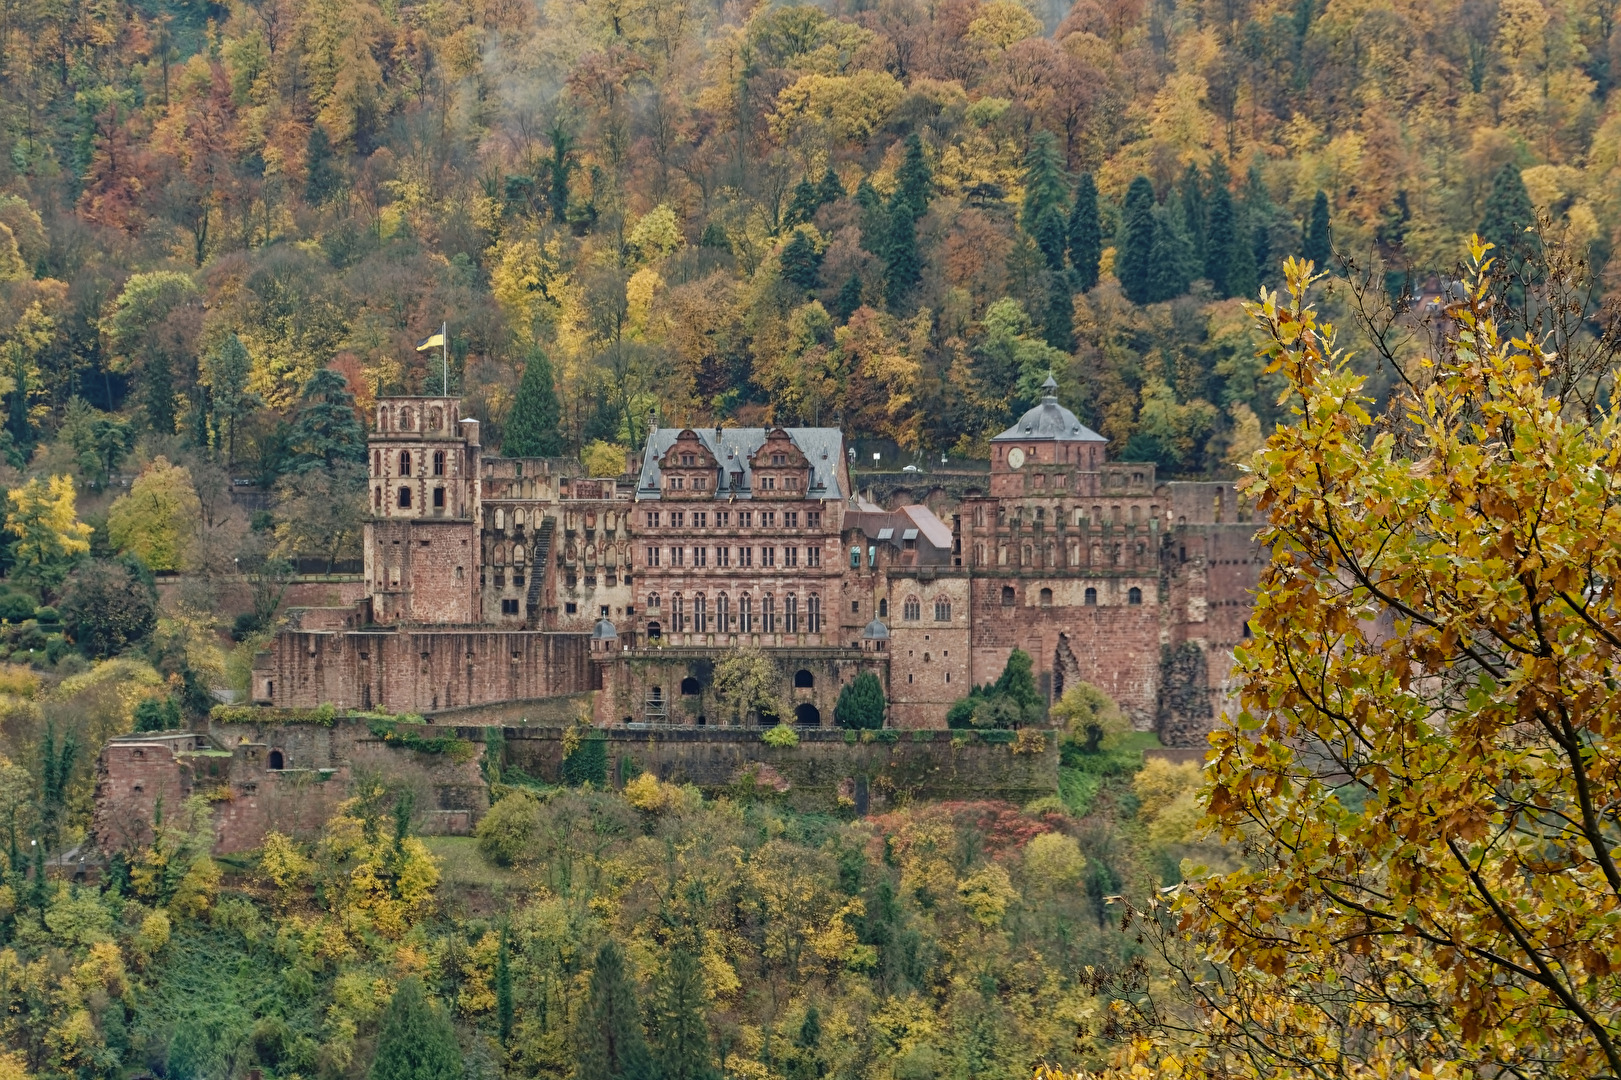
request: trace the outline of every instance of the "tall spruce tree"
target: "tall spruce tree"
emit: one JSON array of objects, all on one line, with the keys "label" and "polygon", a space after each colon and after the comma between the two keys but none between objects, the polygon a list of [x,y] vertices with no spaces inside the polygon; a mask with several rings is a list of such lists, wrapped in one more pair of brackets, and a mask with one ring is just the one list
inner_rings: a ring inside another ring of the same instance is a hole
[{"label": "tall spruce tree", "polygon": [[845,197],[846,193],[842,182],[830,163],[824,172],[818,185],[817,192],[819,206],[835,202]]},{"label": "tall spruce tree", "polygon": [[1503,261],[1506,269],[1523,269],[1526,259],[1540,249],[1540,238],[1536,233],[1525,231],[1537,225],[1536,216],[1518,166],[1507,162],[1494,176],[1478,232],[1482,239],[1496,246],[1495,256]]},{"label": "tall spruce tree", "polygon": [[463,1061],[452,1024],[448,1016],[428,999],[420,979],[413,976],[402,980],[390,1001],[382,1021],[377,1051],[369,1072],[369,1080],[459,1080],[463,1075]]},{"label": "tall spruce tree", "polygon": [[[1277,211],[1264,182],[1258,158],[1251,166],[1246,182],[1242,211],[1255,274],[1256,288],[1272,276],[1272,222]],[[1235,288],[1235,295],[1251,295],[1255,290],[1240,294]]]},{"label": "tall spruce tree", "polygon": [[286,452],[281,471],[299,473],[317,469],[329,470],[344,462],[360,463],[366,460],[366,433],[355,411],[355,403],[344,374],[330,368],[321,368],[316,371],[304,388],[293,419],[286,432]]},{"label": "tall spruce tree", "polygon": [[920,138],[915,133],[907,137],[903,162],[897,172],[897,186],[887,207],[888,235],[884,249],[886,298],[891,307],[898,307],[921,280],[922,265],[916,242],[916,222],[926,212],[932,191],[931,173],[924,156]]},{"label": "tall spruce tree", "polygon": [[616,943],[609,939],[596,952],[585,1009],[576,1026],[576,1057],[575,1080],[652,1080],[654,1075],[651,1059],[642,1029],[634,988],[624,968],[623,954]]},{"label": "tall spruce tree", "polygon": [[1064,275],[1067,241],[1066,224],[1058,206],[1050,205],[1043,210],[1037,220],[1033,236],[1049,267],[1056,275]]},{"label": "tall spruce tree", "polygon": [[324,205],[337,191],[342,179],[336,167],[335,156],[329,136],[324,126],[318,123],[311,128],[306,145],[304,197],[308,204],[318,207]]},{"label": "tall spruce tree", "polygon": [[897,186],[892,197],[889,209],[892,215],[904,206],[914,221],[922,216],[927,210],[932,193],[932,174],[925,157],[919,136],[913,132],[905,141],[903,161],[896,174]]},{"label": "tall spruce tree", "polygon": [[839,321],[847,322],[851,315],[862,305],[862,282],[859,274],[853,273],[846,280],[833,299],[832,312]]},{"label": "tall spruce tree", "polygon": [[[1237,291],[1234,283],[1241,284],[1253,277],[1253,256],[1240,238],[1242,233],[1233,201],[1224,178],[1218,183],[1213,175],[1208,218],[1205,265],[1205,276],[1211,281],[1216,297],[1225,298],[1235,295],[1249,295]],[[1251,268],[1247,275],[1234,265],[1241,260]]]},{"label": "tall spruce tree", "polygon": [[1041,129],[1034,134],[1024,160],[1024,172],[1022,177],[1024,192],[1021,215],[1021,225],[1032,237],[1036,237],[1040,218],[1049,209],[1057,209],[1062,220],[1067,189],[1063,158],[1053,133]]},{"label": "tall spruce tree", "polygon": [[1182,218],[1182,230],[1191,243],[1195,266],[1194,277],[1200,276],[1204,270],[1207,248],[1208,208],[1205,179],[1196,163],[1190,162],[1178,186],[1178,193]]},{"label": "tall spruce tree", "polygon": [[1073,294],[1069,286],[1067,275],[1055,272],[1049,285],[1047,303],[1042,325],[1044,340],[1052,347],[1066,353],[1074,349],[1074,313]]},{"label": "tall spruce tree", "polygon": [[709,1029],[705,1014],[704,986],[698,958],[688,949],[678,948],[671,954],[659,981],[650,1013],[653,1042],[653,1062],[659,1080],[718,1080],[719,1075],[713,1064]]},{"label": "tall spruce tree", "polygon": [[886,704],[881,682],[872,672],[863,671],[843,687],[835,705],[834,718],[838,726],[849,729],[877,729],[883,726]]},{"label": "tall spruce tree", "polygon": [[553,379],[552,367],[546,354],[539,346],[533,346],[529,351],[520,385],[503,434],[502,447],[504,455],[510,457],[556,457],[564,451],[559,427],[561,410]]},{"label": "tall spruce tree", "polygon": [[1124,205],[1121,225],[1117,238],[1115,262],[1115,273],[1127,298],[1138,304],[1149,303],[1151,297],[1150,276],[1155,236],[1155,199],[1152,186],[1145,176],[1138,176],[1129,187]]},{"label": "tall spruce tree", "polygon": [[504,1047],[509,1042],[515,1018],[515,1005],[510,966],[510,942],[507,928],[503,926],[499,941],[495,979],[496,1010],[499,1039]]},{"label": "tall spruce tree", "polygon": [[1330,226],[1329,203],[1325,192],[1318,190],[1315,195],[1307,229],[1305,233],[1302,254],[1304,258],[1314,263],[1318,271],[1326,271],[1333,256],[1330,238]]},{"label": "tall spruce tree", "polygon": [[1194,263],[1192,245],[1184,230],[1180,214],[1174,206],[1162,207],[1155,215],[1154,237],[1151,248],[1149,283],[1150,302],[1162,302],[1184,294],[1188,289],[1192,276]]},{"label": "tall spruce tree", "polygon": [[796,229],[792,237],[784,247],[779,259],[781,278],[804,292],[809,292],[820,285],[820,266],[822,257],[805,229]]},{"label": "tall spruce tree", "polygon": [[817,187],[813,185],[808,176],[803,176],[794,189],[784,216],[784,226],[788,228],[811,221],[820,205],[820,201]]},{"label": "tall spruce tree", "polygon": [[1102,250],[1102,241],[1095,181],[1090,172],[1080,175],[1073,201],[1067,227],[1069,259],[1081,292],[1088,292],[1097,284]]}]

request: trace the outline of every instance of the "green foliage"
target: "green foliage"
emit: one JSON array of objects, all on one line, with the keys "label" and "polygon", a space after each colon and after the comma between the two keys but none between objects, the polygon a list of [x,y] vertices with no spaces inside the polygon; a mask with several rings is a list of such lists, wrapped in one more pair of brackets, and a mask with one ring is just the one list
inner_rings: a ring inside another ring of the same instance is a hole
[{"label": "green foliage", "polygon": [[332,705],[326,704],[311,708],[254,706],[250,705],[222,705],[214,705],[209,711],[210,718],[217,723],[286,724],[308,724],[330,727],[336,722],[337,714]]},{"label": "green foliage", "polygon": [[576,1029],[576,1080],[651,1080],[654,1075],[652,1059],[647,1048],[634,986],[624,967],[623,951],[616,942],[608,940],[597,949],[592,968],[585,1010]]},{"label": "green foliage", "polygon": [[565,783],[571,786],[578,786],[589,783],[599,788],[605,787],[607,782],[607,740],[599,734],[586,734],[564,758],[562,764],[562,777]]},{"label": "green foliage", "polygon": [[529,351],[516,397],[503,429],[502,452],[507,457],[553,457],[563,453],[563,444],[559,428],[561,409],[556,392],[551,364],[545,352],[537,346]]},{"label": "green foliage", "polygon": [[709,1026],[705,1016],[706,992],[698,957],[690,948],[678,947],[670,953],[655,987],[655,992],[648,1011],[654,1073],[663,1080],[718,1080],[719,1074],[713,1063]]},{"label": "green foliage", "polygon": [[1301,256],[1313,263],[1321,273],[1331,269],[1333,254],[1330,238],[1330,214],[1328,198],[1325,192],[1320,190],[1315,193]]},{"label": "green foliage", "polygon": [[184,726],[178,701],[171,694],[162,697],[146,698],[139,702],[134,709],[134,729],[139,732],[176,730]]},{"label": "green foliage", "polygon": [[401,981],[384,1013],[375,1057],[368,1073],[368,1080],[460,1080],[463,1074],[463,1060],[449,1016],[428,998],[419,977],[411,976]]},{"label": "green foliage", "polygon": [[781,273],[784,281],[805,292],[816,289],[820,283],[820,273],[821,255],[807,230],[796,229],[782,251],[780,258]]},{"label": "green foliage", "polygon": [[65,581],[58,606],[64,631],[87,657],[95,660],[116,655],[148,638],[155,628],[157,619],[156,597],[150,584],[123,561],[87,560],[76,568]]},{"label": "green foliage", "polygon": [[778,748],[789,748],[797,746],[799,742],[798,732],[790,725],[786,723],[780,723],[762,733],[762,741],[770,746]]},{"label": "green foliage", "polygon": [[280,473],[303,473],[315,470],[330,470],[342,463],[364,463],[366,459],[366,433],[356,414],[354,399],[342,374],[330,368],[320,368],[305,384],[291,422],[287,427],[281,460],[277,464]]},{"label": "green foliage", "polygon": [[495,865],[505,867],[513,865],[532,851],[538,835],[539,823],[539,801],[527,791],[512,790],[498,800],[479,822],[476,832],[480,852]]},{"label": "green foliage", "polygon": [[947,726],[951,729],[978,729],[982,734],[993,731],[1006,731],[1006,740],[995,735],[995,741],[1012,741],[1017,727],[1027,724],[1039,724],[1045,717],[1045,706],[1034,680],[1032,658],[1022,650],[1013,649],[997,681],[971,688],[967,695],[952,704],[947,713]]},{"label": "green foliage", "polygon": [[861,671],[853,680],[842,687],[835,706],[834,717],[838,726],[849,729],[877,729],[883,727],[886,707],[886,703],[881,683],[875,674],[869,671]]},{"label": "green foliage", "polygon": [[1086,171],[1080,175],[1067,224],[1068,255],[1079,289],[1087,293],[1096,286],[1099,278],[1099,265],[1103,247],[1096,185],[1092,173]]},{"label": "green foliage", "polygon": [[1152,276],[1157,228],[1153,188],[1146,177],[1139,176],[1132,181],[1125,200],[1121,226],[1116,237],[1115,273],[1127,298],[1139,304],[1148,303],[1153,297]]},{"label": "green foliage", "polygon": [[443,734],[425,735],[426,724],[401,720],[370,719],[367,723],[370,734],[388,744],[426,754],[443,754],[456,761],[470,760],[477,752],[476,745],[459,736],[452,730]]},{"label": "green foliage", "polygon": [[1540,237],[1536,230],[1537,218],[1518,165],[1512,162],[1505,164],[1495,173],[1478,230],[1481,239],[1495,246],[1494,256],[1506,263],[1506,269],[1520,273],[1541,250]]},{"label": "green foliage", "polygon": [[[1033,236],[1040,238],[1042,231],[1042,217],[1051,211],[1061,224],[1066,212],[1067,181],[1062,156],[1055,137],[1050,131],[1038,130],[1033,134],[1025,156],[1023,176],[1024,198],[1021,210],[1021,226]],[[1062,244],[1058,246],[1059,264],[1055,269],[1062,268]],[[1043,244],[1044,253],[1048,248]]]}]

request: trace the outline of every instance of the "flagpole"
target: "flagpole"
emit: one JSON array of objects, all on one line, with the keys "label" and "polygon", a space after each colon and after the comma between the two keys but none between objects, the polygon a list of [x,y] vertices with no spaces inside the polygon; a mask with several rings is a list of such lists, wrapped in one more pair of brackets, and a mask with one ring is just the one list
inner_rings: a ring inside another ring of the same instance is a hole
[{"label": "flagpole", "polygon": [[449,398],[448,375],[448,338],[447,334],[448,320],[442,323],[441,339],[443,367],[442,372],[442,393]]}]

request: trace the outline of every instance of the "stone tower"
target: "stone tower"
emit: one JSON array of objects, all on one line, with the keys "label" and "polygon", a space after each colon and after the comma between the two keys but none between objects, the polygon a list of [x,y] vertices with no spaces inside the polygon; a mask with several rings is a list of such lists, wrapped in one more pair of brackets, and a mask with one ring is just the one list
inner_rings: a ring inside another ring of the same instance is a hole
[{"label": "stone tower", "polygon": [[372,606],[371,619],[378,624],[471,624],[481,621],[479,579],[480,442],[478,421],[461,419],[459,398],[414,396],[381,398],[376,405],[376,426],[370,438],[370,519],[366,525],[364,543],[365,578]]}]

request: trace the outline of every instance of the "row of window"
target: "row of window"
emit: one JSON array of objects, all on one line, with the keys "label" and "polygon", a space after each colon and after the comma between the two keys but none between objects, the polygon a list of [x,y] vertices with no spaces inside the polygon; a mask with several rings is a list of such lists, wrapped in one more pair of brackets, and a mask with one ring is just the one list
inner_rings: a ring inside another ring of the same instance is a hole
[{"label": "row of window", "polygon": [[[1001,591],[1001,603],[1003,607],[1013,607],[1016,602],[1015,590],[1010,586],[1004,586]],[[1133,606],[1141,605],[1143,600],[1142,590],[1137,587],[1130,587],[1127,592],[1127,604]],[[1039,606],[1046,608],[1053,606],[1053,591],[1049,588],[1042,588],[1038,595]],[[1097,607],[1099,598],[1097,588],[1087,587],[1084,593],[1084,605]]]},{"label": "row of window", "polygon": [[[754,528],[758,519],[758,528],[778,528],[779,513],[775,511],[740,510],[735,512],[724,510],[716,511],[650,510],[645,513],[645,522],[648,528],[660,528],[662,522],[675,529],[688,528],[700,529],[709,528],[711,519],[715,529],[732,529],[734,514],[737,528]],[[801,527],[801,511],[783,511],[780,515],[782,528],[795,529]],[[804,527],[814,529],[822,527],[822,511],[804,511],[803,515]]]},{"label": "row of window", "polygon": [[[799,597],[793,593],[783,596],[780,614],[774,595],[761,596],[757,614],[753,597],[746,594],[737,598],[734,606],[731,598],[723,593],[714,598],[713,608],[703,593],[690,598],[677,594],[670,597],[667,612],[663,609],[659,594],[653,593],[648,596],[648,614],[662,614],[667,618],[671,632],[716,633],[776,633],[779,629],[785,633],[819,633],[822,629],[822,614],[820,596],[806,595],[802,612]],[[661,634],[661,623],[656,620],[649,623],[648,631],[650,638]]]},{"label": "row of window", "polygon": [[[711,548],[699,546],[688,549],[679,545],[666,549],[656,546],[648,546],[645,550],[646,565],[650,567],[708,567],[713,551],[713,565],[718,568],[751,568],[755,566],[755,548],[722,546]],[[802,565],[808,568],[821,568],[822,549],[811,545],[805,548],[764,546],[759,548],[759,566],[763,568],[797,568]],[[781,554],[780,564],[778,558],[779,550]]]},{"label": "row of window", "polygon": [[[917,597],[908,597],[902,604],[902,621],[916,622],[921,620],[922,604]],[[947,622],[951,621],[952,607],[950,600],[943,597],[935,598],[933,606],[933,617],[936,622]],[[887,605],[881,601],[880,606],[880,614],[887,614]]]},{"label": "row of window", "polygon": [[[423,469],[427,469],[429,458],[427,454],[413,460],[413,453],[408,450],[401,450],[398,457],[399,476],[412,476],[413,463]],[[446,476],[446,453],[442,451],[434,451],[431,455],[431,476]],[[383,450],[374,450],[373,472],[375,476],[381,476],[383,472]],[[420,475],[429,475],[426,471]]]},{"label": "row of window", "polygon": [[[393,422],[397,430],[406,431],[415,430],[417,425],[417,415],[411,407],[401,407]],[[425,430],[437,431],[444,427],[444,413],[442,407],[434,406],[424,411]],[[388,431],[391,427],[389,407],[381,404],[378,408],[378,430]]]},{"label": "row of window", "polygon": [[[1072,512],[1073,523],[1077,528],[1089,525],[1122,524],[1128,522],[1137,526],[1145,521],[1143,509],[1140,505],[1133,505],[1126,508],[1119,504],[1108,506],[1108,517],[1104,515],[1105,507],[1101,505],[1092,505],[1089,518],[1085,507],[1075,507]],[[973,522],[976,528],[984,527],[986,519],[985,506],[981,504],[974,507]],[[997,525],[1007,525],[1009,518],[1007,506],[997,506]],[[1046,519],[1046,507],[1038,506],[1033,508],[1033,522],[1044,523]],[[1153,504],[1148,507],[1146,520],[1152,521],[1158,517],[1159,505]],[[1022,508],[1015,506],[1012,518],[1014,525],[1023,522]],[[1053,516],[1055,521],[1061,520],[1062,514],[1056,511]]]},{"label": "row of window", "polygon": [[[1067,565],[1074,567],[1084,566],[1101,567],[1107,565],[1119,566],[1132,554],[1129,546],[1118,543],[1107,545],[1095,542],[1084,548],[1080,543],[1067,544]],[[1043,550],[1027,544],[1010,552],[1008,544],[998,545],[995,552],[996,565],[1003,566],[1011,565],[1056,567],[1061,554],[1050,541]],[[990,565],[987,545],[977,542],[974,546],[974,564],[978,566]],[[1147,557],[1148,549],[1146,544],[1140,542],[1135,545],[1135,555],[1139,562]]]},{"label": "row of window", "polygon": [[[397,506],[401,509],[411,509],[413,505],[413,496],[412,489],[408,486],[402,485],[397,490]],[[431,490],[431,504],[434,509],[443,509],[446,504],[446,489],[441,486],[437,486]],[[379,485],[374,491],[374,510],[381,512],[383,501],[383,488]]]}]

